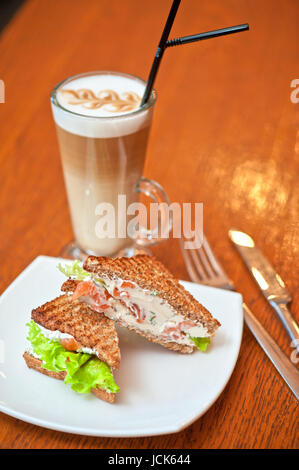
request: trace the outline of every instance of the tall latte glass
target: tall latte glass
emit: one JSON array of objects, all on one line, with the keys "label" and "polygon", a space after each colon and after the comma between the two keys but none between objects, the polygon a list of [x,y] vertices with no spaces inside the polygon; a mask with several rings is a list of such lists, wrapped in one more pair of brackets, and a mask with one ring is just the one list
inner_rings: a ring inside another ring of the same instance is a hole
[{"label": "tall latte glass", "polygon": [[[128,216],[124,210],[131,204],[138,201],[140,192],[144,192],[156,202],[168,201],[167,195],[157,183],[142,178],[148,139],[156,96],[155,91],[144,106],[140,107],[140,103],[146,83],[139,78],[126,74],[111,72],[92,72],[71,77],[58,84],[53,90],[51,96],[52,109],[57,132],[75,240],[74,250],[86,254],[112,256],[132,246],[132,240],[127,234]],[[115,226],[115,233],[106,236],[98,232],[103,214],[100,209],[104,204],[109,208],[114,207],[113,221],[111,226]],[[155,239],[154,235],[148,231],[145,238],[138,237],[138,243],[144,245],[152,243]],[[126,207],[119,212],[119,195],[125,196]]]}]

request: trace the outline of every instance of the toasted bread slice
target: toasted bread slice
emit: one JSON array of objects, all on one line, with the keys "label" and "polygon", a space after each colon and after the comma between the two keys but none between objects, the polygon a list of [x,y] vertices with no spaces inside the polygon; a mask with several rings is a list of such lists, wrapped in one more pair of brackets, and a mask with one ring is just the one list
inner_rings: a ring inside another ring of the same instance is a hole
[{"label": "toasted bread slice", "polygon": [[[28,367],[33,369],[43,374],[56,379],[63,380],[67,374],[63,371],[59,372],[52,371],[45,369],[42,365],[42,360],[36,358],[27,352],[26,351],[23,355],[25,361]],[[101,399],[109,403],[113,403],[115,398],[115,394],[107,392],[107,391],[101,388],[97,387],[97,388],[91,390],[92,393],[97,396],[97,398]]]},{"label": "toasted bread slice", "polygon": [[69,278],[69,279],[62,284],[61,289],[62,292],[71,293],[73,293],[76,289],[76,288],[80,282],[80,281],[72,279]]},{"label": "toasted bread slice", "polygon": [[158,291],[158,296],[170,305],[179,313],[190,320],[199,321],[208,330],[209,334],[213,334],[220,325],[219,321],[215,319],[207,309],[197,301],[193,297],[178,281],[166,267],[153,256],[143,255],[137,255],[130,258],[123,257],[119,258],[98,257],[92,256],[87,257],[83,266],[86,271],[97,274],[101,277],[106,277],[113,279],[117,278],[134,282],[142,289],[149,291]]},{"label": "toasted bread slice", "polygon": [[88,348],[95,350],[97,357],[114,369],[118,369],[120,364],[120,353],[118,341],[118,336],[115,327],[114,322],[101,313],[97,313],[90,308],[87,304],[78,300],[71,300],[70,295],[63,295],[50,302],[48,302],[38,308],[33,310],[31,316],[36,323],[49,330],[53,331],[57,330],[62,333],[66,333],[72,336],[81,347]]},{"label": "toasted bread slice", "polygon": [[[207,309],[197,302],[192,296],[156,258],[144,255],[138,255],[131,258],[112,258],[88,256],[84,264],[84,269],[105,282],[105,288],[97,284],[98,294],[104,296],[102,291],[106,289],[111,297],[108,301],[110,307],[103,313],[121,326],[126,327],[151,341],[173,350],[183,353],[191,353],[196,347],[190,337],[212,336],[220,324],[210,313]],[[83,288],[80,281],[69,279],[63,285],[61,289],[69,293],[74,292],[83,301],[88,301],[91,307],[100,312],[101,306],[92,300],[92,287],[88,298],[88,286],[93,285],[89,280]],[[144,319],[138,318],[133,321],[131,316],[138,315],[135,309],[142,304]],[[149,313],[156,314],[156,327],[153,326]],[[164,310],[164,316],[165,320],[161,320],[160,309]],[[157,301],[153,302],[152,295],[156,296]],[[120,290],[128,290],[117,295]],[[159,310],[153,313],[154,306]],[[168,334],[167,330],[176,330]],[[184,324],[184,329],[178,331]]]}]

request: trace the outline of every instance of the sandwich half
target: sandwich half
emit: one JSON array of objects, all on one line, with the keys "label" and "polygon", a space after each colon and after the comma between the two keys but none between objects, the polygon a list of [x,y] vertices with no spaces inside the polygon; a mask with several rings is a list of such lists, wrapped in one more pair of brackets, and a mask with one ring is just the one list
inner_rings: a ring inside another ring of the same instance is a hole
[{"label": "sandwich half", "polygon": [[169,349],[185,353],[192,353],[196,348],[205,351],[212,337],[220,324],[211,314],[208,310],[199,303],[193,297],[157,259],[151,256],[139,255],[129,258],[110,258],[89,256],[81,269],[77,261],[72,267],[58,268],[71,277],[63,284],[62,291],[70,293],[72,299],[77,299],[88,304],[93,310],[103,313],[118,324],[127,328],[145,337],[150,341],[157,343]]},{"label": "sandwich half", "polygon": [[28,345],[27,349],[23,356],[28,367],[51,377],[63,380],[71,385],[72,389],[79,393],[92,393],[102,400],[112,403],[119,388],[115,383],[111,368],[118,369],[120,364],[120,352],[114,322],[105,316],[94,311],[85,303],[72,299],[67,295],[63,295],[32,311],[31,320],[29,324]]}]

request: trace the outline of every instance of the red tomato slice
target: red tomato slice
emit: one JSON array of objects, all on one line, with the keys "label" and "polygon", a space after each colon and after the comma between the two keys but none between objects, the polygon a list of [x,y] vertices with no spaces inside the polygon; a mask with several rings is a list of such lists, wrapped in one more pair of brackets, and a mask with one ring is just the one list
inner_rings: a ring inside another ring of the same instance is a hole
[{"label": "red tomato slice", "polygon": [[188,320],[181,322],[179,325],[180,330],[183,331],[187,330],[193,327],[196,327],[196,323],[192,321]]},{"label": "red tomato slice", "polygon": [[120,291],[116,286],[113,291],[113,296],[116,297],[125,297],[129,298],[130,297],[129,293],[125,291]]},{"label": "red tomato slice", "polygon": [[135,285],[132,283],[128,281],[124,281],[121,285],[122,288],[133,288],[131,289],[135,288]]},{"label": "red tomato slice", "polygon": [[72,300],[74,300],[82,296],[90,296],[94,295],[97,291],[95,286],[94,285],[91,281],[81,281],[77,286],[72,296]]},{"label": "red tomato slice", "polygon": [[173,339],[177,340],[180,338],[181,334],[179,327],[179,325],[175,325],[177,326],[171,326],[165,327],[162,333],[164,335],[168,336]]},{"label": "red tomato slice", "polygon": [[71,351],[76,351],[81,348],[80,347],[80,346],[74,338],[65,338],[60,340],[60,343],[66,350]]},{"label": "red tomato slice", "polygon": [[134,303],[132,303],[129,307],[130,311],[133,313],[136,318],[136,320],[138,323],[142,323],[144,321],[145,317],[145,315],[143,311],[141,311],[138,305]]},{"label": "red tomato slice", "polygon": [[98,306],[101,308],[99,309],[105,310],[111,306],[107,304],[102,304]]},{"label": "red tomato slice", "polygon": [[82,296],[89,296],[93,301],[95,305],[97,311],[106,310],[111,306],[104,301],[107,300],[112,296],[105,290],[101,291],[90,281],[81,281],[78,285],[72,297],[72,301]]},{"label": "red tomato slice", "polygon": [[108,291],[106,289],[105,292],[104,292],[106,300],[110,300],[108,299],[112,297]]}]

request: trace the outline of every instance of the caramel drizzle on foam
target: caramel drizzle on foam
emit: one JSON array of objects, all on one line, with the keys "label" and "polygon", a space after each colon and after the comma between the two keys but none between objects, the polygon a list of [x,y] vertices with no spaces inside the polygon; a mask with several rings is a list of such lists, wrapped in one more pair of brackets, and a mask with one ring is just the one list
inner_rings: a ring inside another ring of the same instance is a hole
[{"label": "caramel drizzle on foam", "polygon": [[76,90],[66,89],[62,89],[60,92],[69,105],[81,105],[85,108],[90,109],[95,109],[104,107],[105,111],[112,112],[122,112],[131,111],[139,107],[141,100],[140,96],[134,92],[125,92],[120,95],[116,92],[112,90],[102,90],[95,94],[91,89],[80,89]]}]

